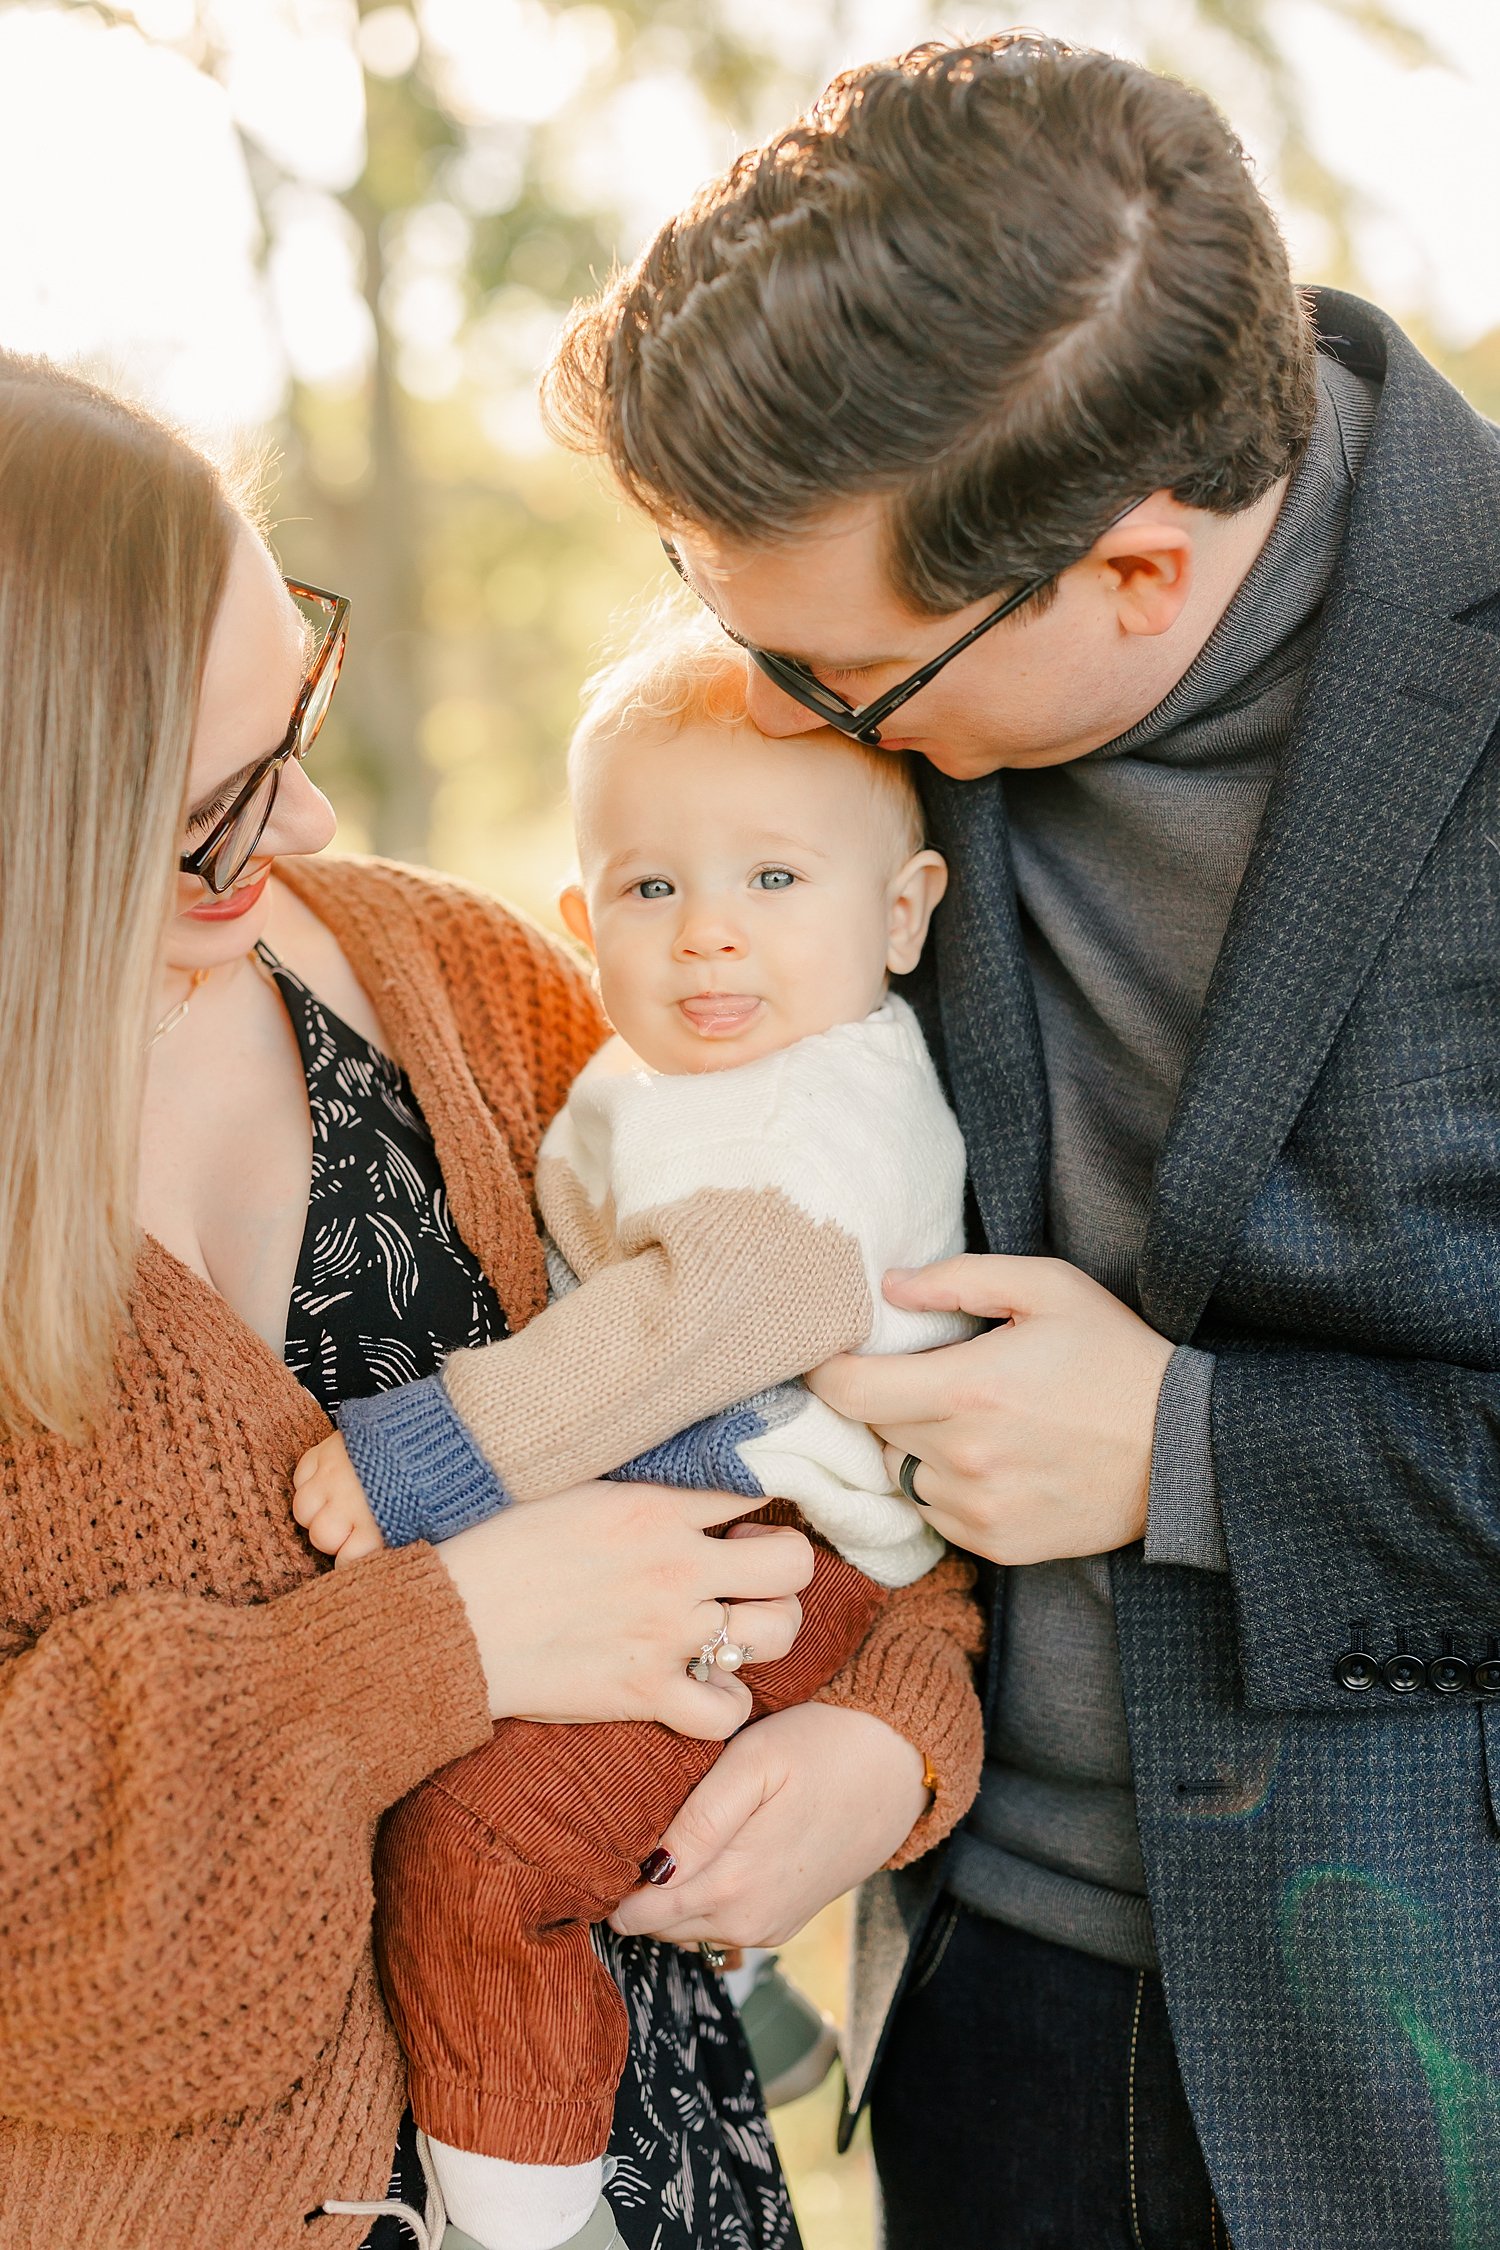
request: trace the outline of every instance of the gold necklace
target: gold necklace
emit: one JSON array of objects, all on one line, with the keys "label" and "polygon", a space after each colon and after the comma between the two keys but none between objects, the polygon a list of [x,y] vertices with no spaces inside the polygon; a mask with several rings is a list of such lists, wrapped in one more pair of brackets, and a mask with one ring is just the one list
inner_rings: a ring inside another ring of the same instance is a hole
[{"label": "gold necklace", "polygon": [[157,1024],[147,1043],[147,1052],[183,1020],[197,991],[212,973],[212,967],[201,967],[191,972],[188,992]]}]

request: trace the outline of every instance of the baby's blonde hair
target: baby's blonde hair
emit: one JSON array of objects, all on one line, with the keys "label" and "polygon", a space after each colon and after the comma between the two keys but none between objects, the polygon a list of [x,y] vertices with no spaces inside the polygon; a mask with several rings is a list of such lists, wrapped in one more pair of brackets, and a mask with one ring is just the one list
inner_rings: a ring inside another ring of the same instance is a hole
[{"label": "baby's blonde hair", "polygon": [[[757,732],[749,713],[750,659],[708,613],[670,598],[649,613],[624,649],[604,662],[585,683],[582,710],[570,744],[568,766],[570,787],[575,787],[583,756],[592,745],[641,728],[670,736],[696,724]],[[802,738],[822,749],[839,750],[862,761],[874,798],[889,815],[903,860],[923,848],[925,821],[907,756],[866,745],[826,727]]]}]

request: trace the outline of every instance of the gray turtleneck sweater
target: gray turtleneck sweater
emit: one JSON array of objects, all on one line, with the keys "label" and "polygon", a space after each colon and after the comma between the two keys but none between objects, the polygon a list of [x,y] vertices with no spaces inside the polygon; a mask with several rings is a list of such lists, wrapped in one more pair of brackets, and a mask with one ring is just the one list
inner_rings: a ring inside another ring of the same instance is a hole
[{"label": "gray turtleneck sweater", "polygon": [[[1152,1179],[1221,943],[1293,718],[1379,395],[1375,386],[1323,360],[1316,426],[1265,545],[1202,652],[1166,698],[1124,736],[1073,763],[1008,774],[1006,792],[1018,891],[1047,1068],[1052,1140],[1047,1246],[1133,1306]],[[980,1799],[951,1861],[950,1888],[971,1907],[1035,1934],[1132,1967],[1156,1966],[1139,1843],[1106,1557],[1014,1568],[1009,1574],[1000,1688]],[[1172,1358],[1157,1409],[1146,1560],[1222,1570],[1226,1560],[1215,1500],[1209,1434],[1212,1356],[1184,1347]]]}]

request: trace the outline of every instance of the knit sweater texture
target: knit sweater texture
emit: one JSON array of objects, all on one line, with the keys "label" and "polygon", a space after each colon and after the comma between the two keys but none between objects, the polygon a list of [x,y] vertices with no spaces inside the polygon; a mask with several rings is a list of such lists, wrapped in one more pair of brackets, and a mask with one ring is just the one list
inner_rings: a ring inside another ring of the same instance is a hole
[{"label": "knit sweater texture", "polygon": [[[0,1835],[0,2237],[15,2250],[201,2250],[209,2242],[255,2243],[259,2250],[355,2250],[366,2222],[332,2215],[303,2223],[326,2200],[381,2196],[404,2098],[404,2070],[373,1971],[371,1859],[379,1816],[425,1776],[488,1739],[487,1697],[472,1631],[442,1561],[422,1544],[332,1574],[320,1567],[291,1521],[290,1471],[329,1426],[307,1391],[214,1290],[147,1238],[108,1394],[86,1443],[0,1431],[0,1779],[8,1810]],[[602,1032],[585,979],[543,934],[466,887],[378,862],[284,863],[280,874],[331,928],[372,999],[434,1135],[454,1218],[518,1328],[542,1308],[547,1286],[530,1196],[540,1136]],[[828,1700],[875,1712],[918,1741],[965,1722],[955,1684],[978,1625],[966,1599],[935,1624],[921,1586],[888,1607],[878,1640],[827,1690]]]},{"label": "knit sweater texture", "polygon": [[[1220,948],[1301,691],[1375,409],[1375,387],[1324,360],[1315,428],[1266,543],[1199,657],[1163,701],[1124,736],[1073,763],[1006,776],[1006,807],[1047,1070],[1051,1132],[1047,1246],[1131,1304],[1157,1162]],[[969,1904],[1034,1934],[1136,1968],[1156,1964],[1139,1843],[1107,1557],[1028,1566],[1009,1573],[1004,1650],[981,1797],[950,1871],[954,1890]],[[1171,1360],[1156,1416],[1146,1555],[1150,1562],[1225,1569],[1208,1439],[1213,1356],[1184,1347]]]},{"label": "knit sweater texture", "polygon": [[652,1072],[615,1038],[587,1065],[541,1145],[537,1198],[552,1241],[576,1283],[519,1336],[453,1355],[428,1383],[354,1404],[340,1426],[389,1543],[456,1522],[458,1495],[472,1493],[474,1465],[445,1423],[445,1401],[495,1472],[487,1513],[618,1469],[794,1501],[813,1528],[860,1570],[886,1586],[906,1585],[932,1567],[943,1547],[920,1509],[892,1488],[878,1439],[820,1402],[796,1378],[841,1350],[920,1351],[963,1339],[977,1325],[960,1314],[911,1312],[886,1303],[880,1283],[888,1268],[926,1266],[963,1249],[965,1160],[962,1139],[910,1006],[893,995],[862,1021],[838,1025],[738,1067],[687,1076]]}]

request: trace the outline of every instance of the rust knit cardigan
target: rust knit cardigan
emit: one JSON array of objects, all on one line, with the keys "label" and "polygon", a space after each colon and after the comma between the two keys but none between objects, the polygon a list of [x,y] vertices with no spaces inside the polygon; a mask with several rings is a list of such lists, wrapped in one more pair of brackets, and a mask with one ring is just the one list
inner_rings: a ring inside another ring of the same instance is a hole
[{"label": "rust knit cardigan", "polygon": [[[354,2250],[367,2222],[334,2216],[303,2223],[324,2201],[383,2194],[405,2080],[373,1967],[371,1859],[379,1816],[427,1774],[484,1741],[490,1726],[477,1650],[456,1591],[432,1548],[417,1545],[333,1574],[318,1566],[290,1518],[290,1469],[329,1426],[313,1399],[217,1294],[148,1238],[108,1403],[88,1444],[0,1434],[0,2241],[13,2250],[189,2250],[253,2243],[258,2250]],[[546,1285],[529,1195],[537,1140],[602,1029],[579,970],[540,932],[464,886],[380,862],[285,863],[280,872],[334,932],[373,1000],[432,1129],[455,1219],[517,1326],[541,1307]],[[965,1683],[973,1613],[951,1587],[894,1610],[830,1697],[883,1715],[929,1749],[945,1787],[923,1830],[949,1826],[977,1779],[979,1748]]]}]

